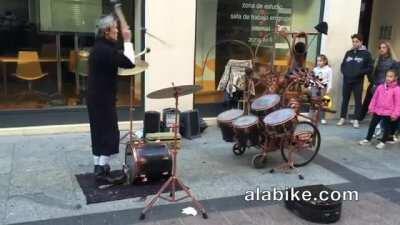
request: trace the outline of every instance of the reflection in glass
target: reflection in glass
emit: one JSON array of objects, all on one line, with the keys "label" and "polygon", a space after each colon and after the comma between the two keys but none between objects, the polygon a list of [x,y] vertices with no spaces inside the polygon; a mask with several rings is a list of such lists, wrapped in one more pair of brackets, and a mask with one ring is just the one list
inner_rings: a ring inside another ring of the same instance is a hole
[{"label": "reflection in glass", "polygon": [[[94,33],[96,21],[100,15],[110,13],[113,9],[109,0],[3,0],[0,6],[0,68],[1,78],[0,101],[0,110],[17,110],[22,109],[85,106],[86,80],[88,75],[87,62],[90,52],[95,40]],[[129,77],[118,77],[118,106],[129,106]],[[133,28],[135,15],[135,0],[122,0],[124,13],[127,17],[127,21]],[[142,78],[137,76],[134,80],[134,105],[139,107],[142,103],[141,98]],[[40,68],[40,72],[47,76],[37,76],[37,72],[29,74],[32,70],[27,68]],[[27,60],[21,57],[25,55],[36,56]],[[122,48],[122,42],[118,44]]]},{"label": "reflection in glass", "polygon": [[[195,95],[195,104],[200,105],[214,103],[220,103],[224,101],[224,92],[218,91],[218,87],[227,69],[230,60],[254,60],[257,73],[268,73],[271,69],[278,72],[285,73],[289,66],[289,47],[288,43],[293,44],[290,36],[288,41],[274,32],[278,27],[289,32],[314,32],[313,28],[320,20],[321,1],[315,0],[298,1],[294,0],[256,0],[252,1],[236,0],[203,0],[197,2],[196,47],[195,83],[203,86],[203,90]],[[309,37],[305,63],[308,67],[313,65],[317,54],[318,38]],[[246,46],[250,46],[251,50]]]}]

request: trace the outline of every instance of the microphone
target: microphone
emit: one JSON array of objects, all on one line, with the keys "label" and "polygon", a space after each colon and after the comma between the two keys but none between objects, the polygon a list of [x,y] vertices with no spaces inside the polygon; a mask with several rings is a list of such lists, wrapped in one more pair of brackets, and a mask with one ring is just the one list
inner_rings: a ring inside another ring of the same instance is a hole
[{"label": "microphone", "polygon": [[144,50],[136,55],[135,54],[135,58],[143,55],[151,52],[151,49],[147,47],[144,49]]}]

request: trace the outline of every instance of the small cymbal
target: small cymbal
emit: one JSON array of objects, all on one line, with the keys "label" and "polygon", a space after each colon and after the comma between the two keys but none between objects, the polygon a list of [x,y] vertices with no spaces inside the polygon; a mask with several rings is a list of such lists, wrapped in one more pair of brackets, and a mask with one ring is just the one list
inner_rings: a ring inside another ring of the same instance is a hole
[{"label": "small cymbal", "polygon": [[137,75],[143,72],[148,68],[149,64],[143,60],[137,59],[135,61],[135,67],[130,69],[128,69],[118,68],[118,75],[121,76],[130,76]]},{"label": "small cymbal", "polygon": [[148,98],[155,99],[174,98],[176,94],[178,96],[183,96],[191,94],[196,92],[202,89],[202,87],[198,85],[183,85],[181,86],[177,86],[161,89],[153,92],[147,95]]}]

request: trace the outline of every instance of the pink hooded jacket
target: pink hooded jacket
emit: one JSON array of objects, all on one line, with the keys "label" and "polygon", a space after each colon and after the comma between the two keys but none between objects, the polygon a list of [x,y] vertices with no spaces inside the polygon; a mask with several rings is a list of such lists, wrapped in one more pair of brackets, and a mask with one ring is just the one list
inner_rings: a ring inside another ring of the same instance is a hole
[{"label": "pink hooded jacket", "polygon": [[389,84],[384,83],[378,86],[374,94],[369,107],[369,112],[382,116],[389,116],[393,118],[400,118],[400,86],[397,85],[397,82],[393,82]]}]

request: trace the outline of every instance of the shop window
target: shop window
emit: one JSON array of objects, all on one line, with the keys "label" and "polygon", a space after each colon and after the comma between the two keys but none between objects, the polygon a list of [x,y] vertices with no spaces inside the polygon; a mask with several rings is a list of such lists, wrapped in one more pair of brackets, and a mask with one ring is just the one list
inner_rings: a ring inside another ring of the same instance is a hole
[{"label": "shop window", "polygon": [[[110,13],[113,8],[109,0],[1,0],[0,5],[0,71],[1,75],[0,102],[0,110],[43,109],[58,107],[77,107],[85,105],[86,80],[88,75],[87,62],[90,50],[94,43],[95,39],[94,33],[96,20],[103,14]],[[118,106],[129,106],[129,77],[118,77]],[[129,24],[134,28],[135,8],[135,0],[122,0],[124,13]],[[134,78],[134,106],[142,106],[141,95],[136,94],[142,92],[141,78]],[[29,66],[24,65],[24,62],[29,62]]]},{"label": "shop window", "polygon": [[[254,0],[250,1],[240,0],[198,0],[197,5],[195,73],[195,82],[203,87],[202,91],[195,95],[195,105],[220,103],[224,101],[223,92],[217,90],[221,78],[225,71],[228,61],[232,59],[239,60],[256,60],[258,66],[257,70],[265,70],[272,65],[276,71],[283,72],[287,70],[289,58],[289,45],[282,37],[273,34],[277,27],[292,32],[315,32],[314,27],[320,22],[321,0],[307,0],[303,1],[293,0]],[[308,36],[307,66],[314,66],[318,48],[318,36]]]}]

